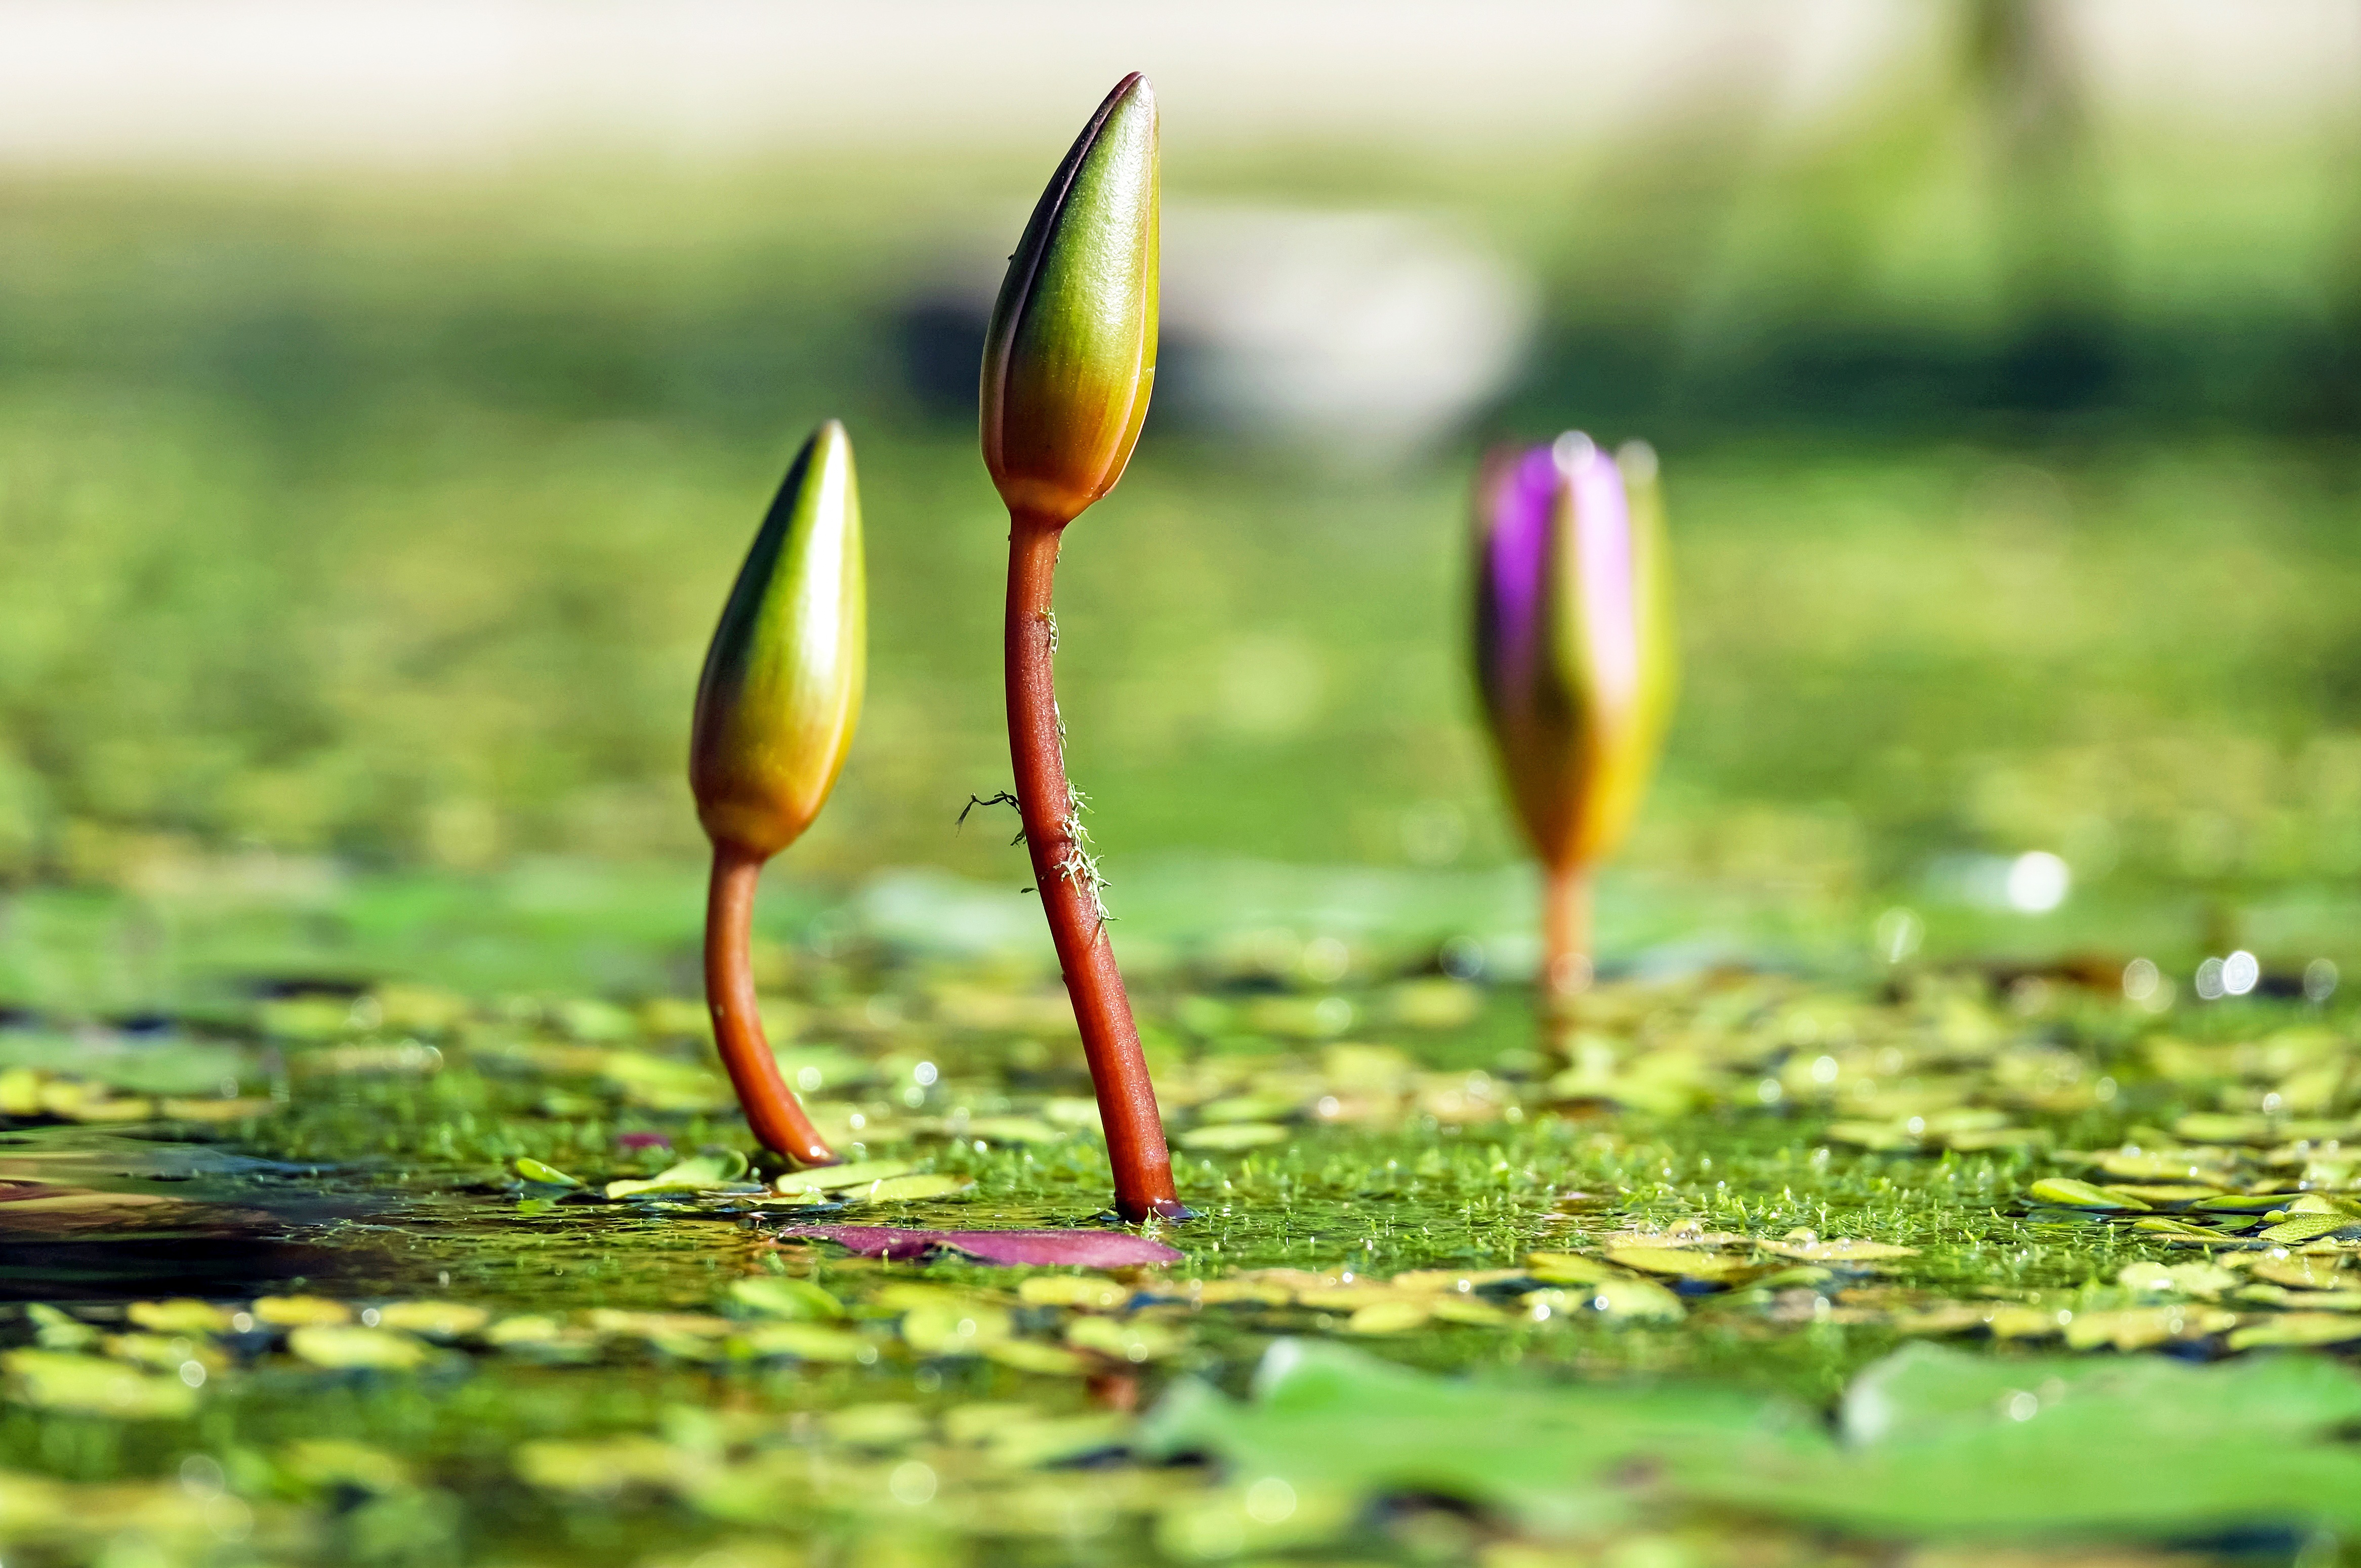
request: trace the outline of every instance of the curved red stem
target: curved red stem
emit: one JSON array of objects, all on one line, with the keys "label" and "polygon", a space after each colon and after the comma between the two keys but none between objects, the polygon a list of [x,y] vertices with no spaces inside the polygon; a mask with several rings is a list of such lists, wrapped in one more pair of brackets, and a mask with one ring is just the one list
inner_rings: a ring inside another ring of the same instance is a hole
[{"label": "curved red stem", "polygon": [[717,843],[709,888],[704,950],[707,993],[718,1049],[752,1131],[763,1146],[805,1166],[836,1165],[839,1159],[819,1135],[781,1074],[762,1027],[751,965],[750,946],[752,907],[763,858]]}]

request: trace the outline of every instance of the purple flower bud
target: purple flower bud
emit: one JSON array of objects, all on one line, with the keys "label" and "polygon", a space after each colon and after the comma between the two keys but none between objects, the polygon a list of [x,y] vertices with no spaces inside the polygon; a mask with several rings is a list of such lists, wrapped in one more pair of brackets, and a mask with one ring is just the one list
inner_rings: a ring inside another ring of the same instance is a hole
[{"label": "purple flower bud", "polygon": [[1675,662],[1664,532],[1653,451],[1635,442],[1612,457],[1576,432],[1549,445],[1498,455],[1487,466],[1478,492],[1475,624],[1477,684],[1510,800],[1536,854],[1550,867],[1588,866],[1611,852],[1631,823],[1653,767],[1673,702]]}]

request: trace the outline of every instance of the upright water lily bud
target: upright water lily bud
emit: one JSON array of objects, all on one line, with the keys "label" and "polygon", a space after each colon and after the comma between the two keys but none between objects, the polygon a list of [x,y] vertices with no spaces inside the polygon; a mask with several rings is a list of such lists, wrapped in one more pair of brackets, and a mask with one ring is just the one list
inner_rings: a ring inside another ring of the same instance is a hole
[{"label": "upright water lily bud", "polygon": [[1152,389],[1158,320],[1158,118],[1151,88],[1135,72],[1104,99],[1044,191],[1008,267],[986,340],[979,399],[984,463],[1010,511],[1010,557],[1005,615],[1005,682],[1015,791],[1035,879],[1077,1021],[1107,1141],[1118,1213],[1130,1220],[1181,1215],[1156,1097],[1107,930],[1098,868],[1065,767],[1065,727],[1054,695],[1054,575],[1065,524],[1116,484],[1137,438]]},{"label": "upright water lily bud", "polygon": [[835,1157],[786,1087],[761,1028],[749,952],[753,896],[763,863],[798,838],[820,811],[849,751],[862,700],[865,669],[865,583],[860,513],[851,445],[841,424],[821,425],[798,454],[735,581],[707,657],[696,698],[689,773],[701,823],[715,849],[706,929],[706,981],[718,1048],[754,1133],[766,1146],[805,1164],[834,1164]]},{"label": "upright water lily bud", "polygon": [[1137,438],[1152,391],[1158,334],[1159,149],[1158,112],[1152,88],[1135,72],[1122,80],[1099,107],[1045,189],[1010,261],[991,320],[980,380],[982,441],[987,468],[1011,512],[1062,525],[1104,495],[1120,477]]},{"label": "upright water lily bud", "polygon": [[865,588],[860,512],[851,444],[841,424],[831,420],[818,430],[797,455],[742,565],[710,645],[696,699],[689,774],[701,821],[710,839],[767,860],[798,838],[818,814],[849,752],[862,696],[865,667]]},{"label": "upright water lily bud", "polygon": [[1635,814],[1656,761],[1675,696],[1675,659],[1664,524],[1654,454],[1636,442],[1611,458],[1584,435],[1570,433],[1551,445],[1498,456],[1486,469],[1479,495],[1475,620],[1477,685],[1511,804],[1550,883],[1543,989],[1545,998],[1562,998],[1583,989],[1590,976],[1588,903],[1590,870],[1618,846]]}]

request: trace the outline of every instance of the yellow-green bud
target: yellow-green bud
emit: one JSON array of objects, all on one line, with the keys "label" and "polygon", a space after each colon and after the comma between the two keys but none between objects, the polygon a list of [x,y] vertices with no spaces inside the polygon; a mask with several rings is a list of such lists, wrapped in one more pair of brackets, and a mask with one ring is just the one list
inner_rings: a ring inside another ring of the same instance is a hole
[{"label": "yellow-green bud", "polygon": [[851,444],[841,424],[830,420],[799,451],[739,574],[708,651],[697,695],[689,771],[700,820],[712,841],[763,858],[776,853],[799,837],[819,812],[850,750],[866,676],[865,587],[860,511]]},{"label": "yellow-green bud", "polygon": [[1153,92],[1145,78],[1134,72],[1115,88],[1078,138],[1042,195],[1009,265],[988,330],[981,382],[982,442],[986,466],[1010,510],[1062,525],[1107,492],[1120,477],[1140,431],[1152,390],[1158,334],[1159,128]]}]

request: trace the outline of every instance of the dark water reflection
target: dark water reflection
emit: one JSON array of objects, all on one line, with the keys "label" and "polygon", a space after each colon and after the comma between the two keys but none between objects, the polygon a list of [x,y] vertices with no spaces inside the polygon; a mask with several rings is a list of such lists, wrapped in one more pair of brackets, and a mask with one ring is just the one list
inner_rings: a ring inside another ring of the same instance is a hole
[{"label": "dark water reflection", "polygon": [[217,1146],[141,1136],[137,1131],[55,1124],[0,1132],[0,1300],[101,1301],[178,1295],[226,1298],[331,1284],[366,1263],[366,1251],[324,1246],[305,1236],[375,1207],[368,1196],[322,1185],[320,1169],[257,1158]]}]

